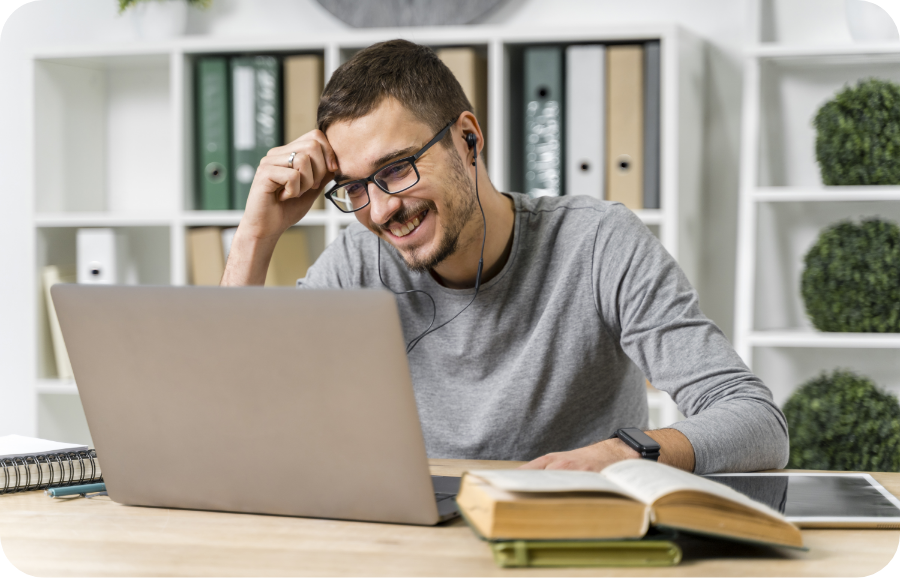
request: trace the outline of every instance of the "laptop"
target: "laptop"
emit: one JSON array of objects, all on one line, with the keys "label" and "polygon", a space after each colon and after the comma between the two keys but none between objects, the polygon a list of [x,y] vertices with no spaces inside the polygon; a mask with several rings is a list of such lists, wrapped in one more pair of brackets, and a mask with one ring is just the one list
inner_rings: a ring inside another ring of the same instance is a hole
[{"label": "laptop", "polygon": [[458,479],[430,475],[395,298],[384,290],[307,290],[267,288],[169,287],[91,285],[55,285],[51,292],[110,499],[121,504],[427,525],[458,516],[454,495],[458,489]]}]

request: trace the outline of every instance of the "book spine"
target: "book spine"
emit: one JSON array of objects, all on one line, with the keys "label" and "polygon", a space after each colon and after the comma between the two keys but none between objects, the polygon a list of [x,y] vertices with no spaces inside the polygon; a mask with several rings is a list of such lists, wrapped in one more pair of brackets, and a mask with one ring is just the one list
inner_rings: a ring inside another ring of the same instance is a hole
[{"label": "book spine", "polygon": [[245,207],[251,185],[260,161],[272,147],[282,145],[281,100],[281,75],[278,60],[273,56],[237,57],[231,60],[231,68],[233,120],[233,160],[232,203],[234,209],[242,211]]},{"label": "book spine", "polygon": [[607,126],[608,130],[607,163],[607,199],[613,201],[620,202],[630,209],[639,210],[643,208],[643,116],[644,112],[643,75],[643,47],[639,45],[618,45],[607,47]]},{"label": "book spine", "polygon": [[[436,54],[454,75],[473,108],[473,112],[485,137],[485,142],[489,142],[487,136],[488,119],[487,114],[487,59],[475,49],[468,47],[460,47],[458,48],[444,48],[436,50]],[[487,148],[478,154],[486,161]]]},{"label": "book spine", "polygon": [[200,285],[215,286],[220,284],[224,271],[224,260],[221,231],[219,227],[202,227],[189,230],[187,240],[189,255],[189,263],[192,285]]},{"label": "book spine", "polygon": [[198,192],[197,207],[202,210],[227,210],[231,208],[231,177],[229,167],[229,157],[231,153],[228,78],[228,69],[227,60],[222,57],[205,57],[199,59],[197,63],[196,113],[197,123],[197,174]]},{"label": "book spine", "polygon": [[563,85],[562,49],[558,47],[535,47],[526,49],[524,56],[524,160],[524,191],[532,197],[561,195],[564,189],[563,174]]},{"label": "book spine", "polygon": [[659,40],[644,44],[644,91],[645,95],[644,110],[644,150],[643,205],[645,209],[660,209],[660,140],[661,136],[660,123],[661,88],[661,57]]},{"label": "book spine", "polygon": [[91,483],[102,481],[102,473],[94,449],[84,452],[74,452],[0,459],[0,495],[14,492],[38,490],[50,488]]},{"label": "book spine", "polygon": [[54,284],[74,281],[74,279],[64,279],[58,267],[52,265],[44,267],[42,274],[48,319],[50,324],[52,343],[57,370],[57,376],[61,379],[73,379],[74,375],[67,351],[50,290]]},{"label": "book spine", "polygon": [[[324,61],[320,55],[298,55],[285,58],[283,62],[284,96],[284,128],[285,142],[290,143],[307,133],[317,128],[317,113],[319,100],[323,91],[324,75]],[[325,210],[324,197],[319,196],[312,206],[312,210]]]},{"label": "book spine", "polygon": [[605,95],[605,47],[601,45],[568,47],[566,51],[566,169],[565,177],[566,194],[590,196],[599,199],[604,199]]}]

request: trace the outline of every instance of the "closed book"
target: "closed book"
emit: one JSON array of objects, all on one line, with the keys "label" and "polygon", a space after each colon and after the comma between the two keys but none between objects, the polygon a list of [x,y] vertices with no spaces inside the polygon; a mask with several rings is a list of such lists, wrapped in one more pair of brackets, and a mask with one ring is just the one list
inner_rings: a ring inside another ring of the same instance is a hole
[{"label": "closed book", "polygon": [[532,197],[558,196],[563,193],[563,104],[563,53],[561,47],[529,47],[524,52],[524,167],[524,192]]},{"label": "closed book", "polygon": [[500,567],[645,567],[678,565],[682,557],[681,549],[673,542],[664,540],[558,541],[516,540],[491,542],[491,548],[495,563]]},{"label": "closed book", "polygon": [[609,540],[640,539],[647,535],[652,526],[666,530],[699,534],[745,542],[803,548],[801,531],[777,511],[718,482],[649,460],[625,460],[611,465],[598,472],[543,470],[477,470],[464,473],[457,500],[460,510],[481,535],[490,540]]},{"label": "closed book", "polygon": [[[324,64],[322,56],[314,54],[289,56],[283,59],[284,98],[284,142],[290,143],[307,133],[317,128],[317,113],[319,100],[323,91],[324,73]],[[324,196],[319,196],[312,206],[313,211],[325,209]]]},{"label": "closed book", "polygon": [[222,247],[221,229],[217,227],[203,227],[190,229],[187,236],[188,255],[191,285],[201,285],[216,286],[220,284],[224,271],[224,257]]},{"label": "closed book", "polygon": [[231,208],[231,185],[230,162],[231,148],[228,69],[227,59],[223,57],[202,57],[197,60],[196,71],[196,106],[195,115],[197,123],[196,179],[198,192],[197,199],[197,207],[202,210],[227,210]]},{"label": "closed book", "polygon": [[304,277],[310,265],[308,246],[306,234],[302,227],[294,227],[287,230],[281,237],[276,245],[266,276],[265,286],[287,286],[294,287],[298,279]]},{"label": "closed book", "polygon": [[[473,108],[473,112],[485,137],[485,143],[489,142],[487,135],[488,126],[487,65],[487,58],[474,48],[468,47],[455,47],[436,49],[436,54],[454,75]],[[487,159],[487,147],[479,155]]]},{"label": "closed book", "polygon": [[42,274],[45,302],[50,329],[51,339],[57,371],[57,378],[62,379],[73,379],[74,376],[55,308],[50,292],[50,288],[57,283],[74,283],[77,279],[74,267],[67,267],[63,268],[52,265],[43,268]]},{"label": "closed book", "polygon": [[232,208],[238,210],[245,208],[251,185],[260,162],[270,149],[283,144],[282,132],[281,69],[278,59],[272,56],[254,56],[250,57],[236,57],[231,59],[232,151]]},{"label": "closed book", "polygon": [[644,62],[643,45],[617,45],[607,47],[607,128],[608,132],[607,159],[607,200],[620,202],[630,209],[639,210],[643,208],[643,171],[644,107],[643,74]]},{"label": "closed book", "polygon": [[85,228],[77,230],[76,237],[77,272],[76,279],[79,284],[112,284],[123,283],[129,280],[126,269],[127,265],[127,242],[125,237],[112,228]]},{"label": "closed book", "polygon": [[644,148],[643,209],[660,209],[660,141],[661,135],[660,120],[661,92],[661,58],[659,41],[651,41],[644,44]]},{"label": "closed book", "polygon": [[605,140],[605,47],[601,45],[577,45],[566,48],[566,129],[566,170],[565,174],[566,194],[590,196],[599,199],[604,199],[605,177],[605,158],[604,154]]},{"label": "closed book", "polygon": [[84,445],[58,442],[16,435],[0,436],[0,469],[3,473],[0,477],[0,494],[43,489],[102,481],[102,475],[95,451]]}]

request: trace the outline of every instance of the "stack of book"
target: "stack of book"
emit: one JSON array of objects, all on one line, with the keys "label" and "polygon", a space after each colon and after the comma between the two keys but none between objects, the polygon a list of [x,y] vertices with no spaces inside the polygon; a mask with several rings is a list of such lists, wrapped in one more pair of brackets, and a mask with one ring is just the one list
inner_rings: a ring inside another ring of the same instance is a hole
[{"label": "stack of book", "polygon": [[457,500],[461,512],[476,534],[490,543],[499,566],[657,566],[678,564],[682,553],[672,538],[680,532],[766,545],[804,548],[800,531],[780,513],[717,482],[648,460],[627,460],[608,466],[601,473],[551,470],[474,470],[464,474]]},{"label": "stack of book", "polygon": [[532,196],[584,195],[621,202],[632,210],[660,209],[660,42],[654,41],[641,44],[611,45],[533,46],[524,49],[522,63],[523,135],[522,155],[522,191]]}]

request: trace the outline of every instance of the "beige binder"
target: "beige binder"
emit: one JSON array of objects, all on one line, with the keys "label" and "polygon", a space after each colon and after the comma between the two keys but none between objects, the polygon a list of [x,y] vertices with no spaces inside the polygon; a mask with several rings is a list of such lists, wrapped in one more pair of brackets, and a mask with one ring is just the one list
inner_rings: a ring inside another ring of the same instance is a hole
[{"label": "beige binder", "polygon": [[301,227],[294,227],[287,230],[281,237],[276,245],[266,276],[265,286],[284,286],[295,287],[297,279],[304,277],[310,264],[306,233]]},{"label": "beige binder", "polygon": [[[485,143],[489,142],[487,138],[487,63],[486,58],[479,54],[474,48],[466,47],[458,48],[443,48],[436,51],[437,55],[455,76],[474,109],[474,113],[485,136]],[[479,155],[485,156],[486,147]]]},{"label": "beige binder", "polygon": [[[318,55],[298,55],[285,58],[283,64],[284,94],[284,127],[285,143],[289,143],[317,127],[317,109],[323,89],[324,75],[323,58]],[[324,210],[324,197],[318,197],[312,207],[313,210]]]},{"label": "beige binder", "polygon": [[620,202],[632,210],[643,209],[643,103],[644,99],[643,74],[643,47],[639,45],[619,45],[607,47],[607,125],[608,129],[607,156],[607,200]]},{"label": "beige binder", "polygon": [[224,259],[221,236],[221,229],[217,227],[203,227],[188,230],[188,239],[189,262],[191,277],[191,284],[196,285],[209,285],[218,286],[224,273]]}]

